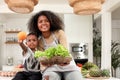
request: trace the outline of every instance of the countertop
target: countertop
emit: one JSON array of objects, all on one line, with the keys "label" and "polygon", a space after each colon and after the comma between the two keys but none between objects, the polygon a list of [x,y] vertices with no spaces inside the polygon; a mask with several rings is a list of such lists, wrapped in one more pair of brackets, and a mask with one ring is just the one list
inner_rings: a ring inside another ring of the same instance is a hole
[{"label": "countertop", "polygon": [[13,77],[0,77],[0,80],[12,80]]},{"label": "countertop", "polygon": [[91,78],[86,78],[83,80],[120,80],[120,79],[111,77],[109,78],[104,78],[106,79],[99,78],[89,79]]},{"label": "countertop", "polygon": [[[116,78],[112,78],[112,77],[108,79],[99,79],[95,78],[97,79],[92,79],[84,78],[84,80],[120,80],[120,79]],[[11,77],[0,77],[0,80],[11,80],[13,78]]]}]

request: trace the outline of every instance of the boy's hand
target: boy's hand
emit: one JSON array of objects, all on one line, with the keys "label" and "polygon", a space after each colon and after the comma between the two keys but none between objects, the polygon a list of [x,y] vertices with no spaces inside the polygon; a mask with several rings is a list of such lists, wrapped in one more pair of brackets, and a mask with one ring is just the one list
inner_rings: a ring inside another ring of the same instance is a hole
[{"label": "boy's hand", "polygon": [[23,40],[18,40],[18,42],[19,44],[23,43]]}]

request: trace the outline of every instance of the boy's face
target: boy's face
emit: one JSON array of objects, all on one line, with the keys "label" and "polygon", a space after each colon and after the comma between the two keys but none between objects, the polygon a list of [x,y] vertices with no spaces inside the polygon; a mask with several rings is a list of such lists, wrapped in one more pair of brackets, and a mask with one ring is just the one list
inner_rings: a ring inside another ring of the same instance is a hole
[{"label": "boy's face", "polygon": [[36,36],[34,35],[29,35],[28,37],[27,35],[26,42],[27,46],[32,49],[35,49],[36,48],[38,44],[38,40]]}]

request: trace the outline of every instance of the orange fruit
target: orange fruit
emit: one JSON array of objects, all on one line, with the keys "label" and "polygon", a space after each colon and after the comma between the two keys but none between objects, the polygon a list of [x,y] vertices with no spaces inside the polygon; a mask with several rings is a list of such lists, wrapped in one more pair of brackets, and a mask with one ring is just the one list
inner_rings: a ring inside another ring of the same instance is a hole
[{"label": "orange fruit", "polygon": [[27,37],[26,32],[20,31],[22,32],[19,32],[17,36],[18,36],[18,40],[22,40],[26,39],[26,35]]}]

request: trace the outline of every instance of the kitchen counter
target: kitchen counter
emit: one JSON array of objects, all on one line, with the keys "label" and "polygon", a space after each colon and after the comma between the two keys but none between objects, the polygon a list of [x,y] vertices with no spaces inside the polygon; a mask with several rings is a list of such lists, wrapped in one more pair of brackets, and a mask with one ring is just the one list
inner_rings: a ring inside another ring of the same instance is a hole
[{"label": "kitchen counter", "polygon": [[86,78],[83,80],[120,80],[120,79],[111,77],[112,78],[101,79],[103,78],[93,78],[95,79]]},{"label": "kitchen counter", "polygon": [[[116,78],[112,78],[112,77],[108,79],[99,79],[95,78],[97,79],[92,79],[84,78],[84,80],[120,80],[120,79]],[[13,78],[11,77],[0,77],[0,80],[11,80]]]},{"label": "kitchen counter", "polygon": [[13,77],[0,77],[0,80],[12,80]]}]

